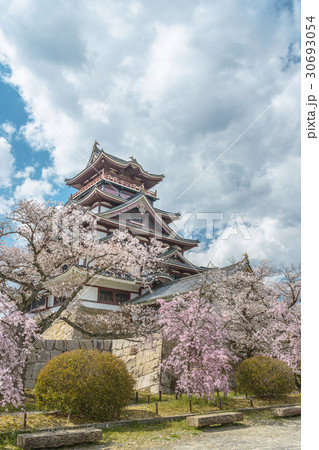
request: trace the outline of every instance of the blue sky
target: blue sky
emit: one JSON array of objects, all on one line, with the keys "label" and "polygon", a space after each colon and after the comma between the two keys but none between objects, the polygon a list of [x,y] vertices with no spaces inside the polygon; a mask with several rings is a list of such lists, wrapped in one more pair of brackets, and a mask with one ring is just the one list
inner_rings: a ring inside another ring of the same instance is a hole
[{"label": "blue sky", "polygon": [[[158,187],[160,208],[180,212],[188,219],[185,226],[177,224],[184,235],[203,238],[203,243],[190,257],[195,263],[224,265],[232,258],[239,259],[246,250],[252,260],[269,259],[276,264],[298,263],[300,258],[300,84],[298,79],[300,70],[300,5],[298,1],[174,1],[55,1],[20,0],[9,2],[0,0],[0,73],[6,79],[0,78],[0,212],[4,213],[14,202],[24,198],[67,200],[70,190],[64,186],[64,178],[72,176],[83,168],[96,138],[106,151],[126,159],[133,155],[150,172],[165,173],[166,177]],[[205,229],[197,214],[222,214],[224,218]],[[250,237],[240,232],[233,217],[241,217]]]}]

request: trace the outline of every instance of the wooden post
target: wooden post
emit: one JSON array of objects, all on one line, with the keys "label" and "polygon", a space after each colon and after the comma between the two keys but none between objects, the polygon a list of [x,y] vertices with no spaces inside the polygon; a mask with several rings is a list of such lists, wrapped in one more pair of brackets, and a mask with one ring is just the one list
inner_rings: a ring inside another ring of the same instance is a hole
[{"label": "wooden post", "polygon": [[156,415],[158,415],[158,403],[157,402],[155,403]]},{"label": "wooden post", "polygon": [[254,407],[253,402],[253,400],[251,396],[250,399],[250,403],[251,407]]},{"label": "wooden post", "polygon": [[150,395],[148,395],[147,398],[147,403],[150,404]]},{"label": "wooden post", "polygon": [[219,390],[218,389],[216,390],[217,396],[219,396]]},{"label": "wooden post", "polygon": [[27,422],[27,414],[28,413],[24,412],[23,417],[23,427],[26,428]]},{"label": "wooden post", "polygon": [[138,403],[138,391],[136,391],[136,403]]},{"label": "wooden post", "polygon": [[162,398],[162,394],[160,389],[159,394],[159,401],[163,400],[162,399],[161,396]]},{"label": "wooden post", "polygon": [[189,410],[191,414],[192,412],[192,403],[190,398],[189,403]]},{"label": "wooden post", "polygon": [[175,397],[176,401],[178,398],[178,393],[176,392]]},{"label": "wooden post", "polygon": [[248,399],[248,396],[246,392],[246,399]]},{"label": "wooden post", "polygon": [[235,386],[234,390],[234,394],[236,397],[237,393],[237,388]]},{"label": "wooden post", "polygon": [[222,409],[221,396],[220,398],[219,396],[219,407],[221,411]]}]

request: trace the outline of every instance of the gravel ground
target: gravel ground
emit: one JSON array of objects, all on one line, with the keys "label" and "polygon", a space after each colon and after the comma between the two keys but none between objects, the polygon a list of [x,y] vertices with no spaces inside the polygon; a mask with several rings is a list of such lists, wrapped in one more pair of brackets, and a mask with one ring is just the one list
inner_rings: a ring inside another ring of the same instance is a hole
[{"label": "gravel ground", "polygon": [[223,427],[223,429],[211,428],[205,430],[202,434],[191,440],[181,442],[163,447],[157,447],[158,450],[163,450],[169,448],[173,450],[188,449],[196,449],[200,450],[209,449],[232,450],[236,449],[245,450],[279,450],[283,449],[296,450],[301,448],[301,429],[300,425],[301,421],[300,417],[281,420],[276,420],[268,424],[252,426],[246,425],[240,425],[228,427]]},{"label": "gravel ground", "polygon": [[[300,450],[301,446],[301,421],[300,417],[294,417],[282,419],[278,419],[262,417],[263,418],[248,418],[241,424],[218,426],[203,429],[199,434],[193,437],[188,435],[180,436],[180,439],[169,442],[165,442],[165,430],[162,434],[162,439],[155,442],[149,441],[148,434],[145,433],[144,439],[140,437],[138,441],[133,438],[128,441],[119,443],[112,441],[108,444],[103,444],[84,446],[75,446],[71,449],[78,450],[84,450],[129,449],[133,448],[137,449],[176,450],[189,449],[202,450],[206,449],[225,450]],[[66,447],[60,450],[67,450]]]}]

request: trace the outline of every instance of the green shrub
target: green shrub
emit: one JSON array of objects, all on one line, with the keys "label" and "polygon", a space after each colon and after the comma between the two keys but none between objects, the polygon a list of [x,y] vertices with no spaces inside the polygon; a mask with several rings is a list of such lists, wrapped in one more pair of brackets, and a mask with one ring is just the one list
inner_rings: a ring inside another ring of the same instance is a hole
[{"label": "green shrub", "polygon": [[78,415],[97,420],[111,420],[118,419],[123,408],[129,404],[132,390],[132,380],[123,361],[107,353],[102,353],[96,350],[86,350],[82,349],[63,353],[50,360],[39,374],[35,389],[36,401],[38,408],[48,410],[58,410],[63,413]]},{"label": "green shrub", "polygon": [[255,395],[259,397],[276,397],[279,395],[292,392],[295,388],[294,373],[285,362],[266,356],[257,356],[244,360],[239,366],[236,375],[237,387],[239,392]]}]

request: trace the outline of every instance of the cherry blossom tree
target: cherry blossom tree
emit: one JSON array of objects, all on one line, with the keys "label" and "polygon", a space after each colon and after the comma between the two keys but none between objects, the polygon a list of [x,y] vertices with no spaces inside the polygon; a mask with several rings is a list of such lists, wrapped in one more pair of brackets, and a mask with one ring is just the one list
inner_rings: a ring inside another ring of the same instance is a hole
[{"label": "cherry blossom tree", "polygon": [[92,316],[91,312],[81,311],[78,315],[76,308],[71,308],[65,312],[62,319],[68,324],[85,336],[89,338],[110,339],[124,339],[139,342],[143,339],[152,344],[154,340],[154,336],[161,332],[158,321],[159,317],[155,307],[139,305],[129,303],[120,305],[120,312],[108,311],[102,312],[98,315]]},{"label": "cherry blossom tree", "polygon": [[100,241],[96,232],[96,218],[88,210],[72,204],[41,204],[35,201],[20,201],[13,211],[0,221],[0,290],[22,313],[26,313],[32,305],[40,304],[41,296],[49,294],[64,298],[64,302],[57,311],[51,313],[47,311],[39,312],[37,319],[40,332],[42,333],[51,326],[78,297],[85,285],[89,285],[96,276],[101,275],[129,277],[147,285],[151,278],[150,274],[156,271],[160,265],[159,255],[162,250],[161,243],[154,239],[148,247],[140,243],[138,239],[126,232],[114,231],[108,239]]},{"label": "cherry blossom tree", "polygon": [[27,359],[33,344],[36,340],[40,338],[36,323],[32,318],[16,309],[16,305],[12,302],[0,295],[0,396],[0,406],[14,405],[15,407],[22,406],[25,398],[24,389],[24,371]]},{"label": "cherry blossom tree", "polygon": [[268,351],[269,344],[266,337],[262,332],[269,319],[269,305],[272,304],[275,295],[273,287],[265,281],[273,274],[273,267],[267,262],[263,262],[257,267],[253,271],[245,269],[245,260],[241,265],[239,264],[231,270],[216,269],[211,271],[207,276],[201,290],[201,295],[206,297],[215,307],[222,314],[226,314],[228,318],[226,327],[228,332],[228,345],[233,354],[242,360]]},{"label": "cherry blossom tree", "polygon": [[177,296],[170,301],[160,300],[159,320],[162,336],[171,344],[172,350],[163,365],[164,369],[173,372],[178,378],[178,388],[189,393],[200,393],[210,396],[215,389],[227,391],[229,387],[229,376],[235,361],[239,361],[258,354],[266,354],[287,362],[294,371],[296,375],[300,376],[300,273],[293,268],[283,270],[280,283],[273,281],[274,270],[269,263],[264,262],[253,271],[244,269],[247,265],[238,265],[231,270],[211,269],[203,278],[203,286],[197,291]]},{"label": "cherry blossom tree", "polygon": [[228,318],[216,313],[213,305],[200,295],[199,291],[176,296],[172,301],[159,300],[159,324],[163,338],[172,346],[172,351],[163,364],[163,369],[174,373],[177,378],[177,387],[181,391],[196,395],[201,394],[209,397],[213,395],[215,391],[229,391],[230,387],[229,378],[235,358],[227,347],[227,332],[225,327]]},{"label": "cherry blossom tree", "polygon": [[289,267],[285,267],[280,281],[274,284],[274,289],[277,295],[272,301],[269,308],[269,321],[262,331],[262,333],[271,343],[270,355],[286,362],[293,370],[295,374],[298,387],[300,387],[301,365],[301,276],[300,269],[296,269],[293,265]]},{"label": "cherry blossom tree", "polygon": [[[203,285],[202,292],[206,297],[222,311],[228,315],[228,322],[226,326],[228,333],[228,341],[230,350],[239,358],[244,359],[259,354],[267,354],[287,362],[294,371],[296,375],[300,375],[301,323],[300,271],[292,266],[283,268],[279,274],[268,262],[262,262],[253,272],[240,270],[228,274],[219,270]],[[275,280],[279,278],[279,283]]]}]

